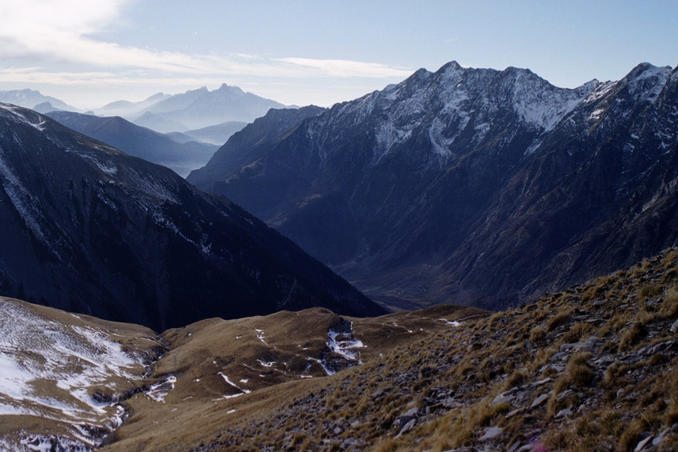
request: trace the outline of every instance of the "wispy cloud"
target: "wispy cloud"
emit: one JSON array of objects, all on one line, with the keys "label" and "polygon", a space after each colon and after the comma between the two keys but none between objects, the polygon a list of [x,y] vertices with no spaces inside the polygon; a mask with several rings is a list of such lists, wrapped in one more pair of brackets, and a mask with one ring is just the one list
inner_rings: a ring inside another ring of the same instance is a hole
[{"label": "wispy cloud", "polygon": [[380,78],[408,76],[411,72],[409,69],[397,68],[383,64],[339,59],[315,59],[295,57],[277,58],[276,61],[283,62],[303,68],[307,68],[312,69],[326,75],[338,77],[371,77]]},{"label": "wispy cloud", "polygon": [[297,77],[318,76],[382,78],[408,75],[408,70],[378,63],[331,59],[317,59],[293,57],[281,58],[266,58],[254,55],[235,53],[224,55],[189,54],[121,45],[96,39],[91,36],[118,19],[123,8],[131,0],[32,0],[28,2],[9,0],[0,0],[0,15],[3,19],[3,24],[0,28],[0,58],[39,58],[45,61],[85,64],[115,70],[135,68],[161,71],[172,74],[231,75],[241,75],[284,77]]}]

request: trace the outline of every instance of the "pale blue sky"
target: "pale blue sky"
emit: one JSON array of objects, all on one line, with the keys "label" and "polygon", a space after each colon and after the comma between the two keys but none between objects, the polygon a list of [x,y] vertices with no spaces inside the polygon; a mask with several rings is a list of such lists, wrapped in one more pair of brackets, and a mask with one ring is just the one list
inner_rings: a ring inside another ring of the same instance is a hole
[{"label": "pale blue sky", "polygon": [[0,31],[0,88],[33,87],[79,106],[92,107],[117,98],[139,99],[159,91],[174,93],[205,85],[212,89],[225,82],[285,103],[326,105],[356,97],[399,80],[421,66],[433,71],[452,59],[465,66],[504,68],[508,66],[527,67],[556,85],[573,87],[593,78],[618,79],[640,62],[675,66],[678,62],[678,1],[352,1],[249,1],[71,0],[38,0],[23,2],[0,0],[0,14],[15,25]]}]

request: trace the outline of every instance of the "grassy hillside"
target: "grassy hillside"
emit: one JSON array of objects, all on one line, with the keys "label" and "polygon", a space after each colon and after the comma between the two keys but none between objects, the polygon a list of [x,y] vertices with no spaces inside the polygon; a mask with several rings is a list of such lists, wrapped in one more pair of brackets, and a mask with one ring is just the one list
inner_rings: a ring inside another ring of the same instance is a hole
[{"label": "grassy hillside", "polygon": [[672,250],[638,265],[513,310],[462,322],[459,327],[433,331],[413,342],[400,345],[392,351],[304,390],[265,415],[238,417],[197,450],[239,449],[290,450],[372,449],[377,450],[477,450],[470,447],[493,450],[675,450],[678,446],[678,276],[678,254]]}]

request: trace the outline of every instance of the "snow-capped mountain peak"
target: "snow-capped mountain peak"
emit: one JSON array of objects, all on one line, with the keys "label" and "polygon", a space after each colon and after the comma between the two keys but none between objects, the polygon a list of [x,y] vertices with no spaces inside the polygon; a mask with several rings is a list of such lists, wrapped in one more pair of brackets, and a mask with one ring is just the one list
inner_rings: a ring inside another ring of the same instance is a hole
[{"label": "snow-capped mountain peak", "polygon": [[632,70],[622,81],[630,93],[636,100],[654,103],[661,91],[667,83],[671,75],[672,69],[670,66],[658,67],[648,63],[641,63]]}]

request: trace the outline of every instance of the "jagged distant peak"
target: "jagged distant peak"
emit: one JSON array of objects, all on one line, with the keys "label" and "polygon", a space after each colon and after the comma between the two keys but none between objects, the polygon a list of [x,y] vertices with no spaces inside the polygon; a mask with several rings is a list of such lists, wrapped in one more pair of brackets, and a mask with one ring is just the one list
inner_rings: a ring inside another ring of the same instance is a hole
[{"label": "jagged distant peak", "polygon": [[223,82],[216,91],[222,91],[220,90],[227,91],[234,91],[245,92],[239,87],[234,85],[230,85],[225,82]]},{"label": "jagged distant peak", "polygon": [[144,101],[153,101],[153,100],[165,98],[169,96],[168,94],[162,92],[158,92],[158,93],[152,95],[145,99]]}]

